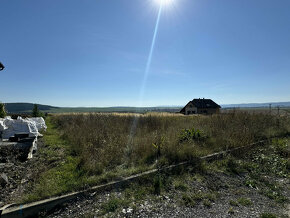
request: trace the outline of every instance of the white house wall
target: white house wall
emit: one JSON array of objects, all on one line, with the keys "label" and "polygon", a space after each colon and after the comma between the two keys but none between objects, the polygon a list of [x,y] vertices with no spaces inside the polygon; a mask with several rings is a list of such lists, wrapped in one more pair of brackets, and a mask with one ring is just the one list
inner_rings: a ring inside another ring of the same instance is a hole
[{"label": "white house wall", "polygon": [[[188,114],[197,114],[197,108],[192,105],[190,104],[186,106],[185,108],[185,112],[186,116]],[[191,105],[192,107],[189,106]]]}]

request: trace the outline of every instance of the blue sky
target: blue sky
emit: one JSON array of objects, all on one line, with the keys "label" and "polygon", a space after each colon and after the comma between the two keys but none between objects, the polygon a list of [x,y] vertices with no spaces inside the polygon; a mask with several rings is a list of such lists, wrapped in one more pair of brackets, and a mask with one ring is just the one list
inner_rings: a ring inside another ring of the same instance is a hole
[{"label": "blue sky", "polygon": [[[1,0],[0,25],[0,61],[6,66],[5,70],[0,72],[0,102],[27,102],[47,104],[59,106],[139,106],[140,92],[158,13],[159,5],[150,0]],[[219,104],[261,102],[290,101],[290,0],[175,0],[171,7],[163,7],[151,65],[142,97],[142,106],[182,105],[194,98],[211,98]]]}]

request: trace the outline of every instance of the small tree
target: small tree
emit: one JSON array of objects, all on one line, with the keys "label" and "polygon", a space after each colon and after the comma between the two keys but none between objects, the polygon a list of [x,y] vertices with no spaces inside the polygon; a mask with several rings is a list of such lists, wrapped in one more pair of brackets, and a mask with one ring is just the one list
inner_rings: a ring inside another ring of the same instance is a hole
[{"label": "small tree", "polygon": [[0,103],[0,118],[4,118],[7,114],[5,109],[5,105],[2,103]]},{"label": "small tree", "polygon": [[42,116],[42,114],[39,109],[37,104],[34,104],[34,107],[32,112],[32,116],[34,117],[38,117]]}]

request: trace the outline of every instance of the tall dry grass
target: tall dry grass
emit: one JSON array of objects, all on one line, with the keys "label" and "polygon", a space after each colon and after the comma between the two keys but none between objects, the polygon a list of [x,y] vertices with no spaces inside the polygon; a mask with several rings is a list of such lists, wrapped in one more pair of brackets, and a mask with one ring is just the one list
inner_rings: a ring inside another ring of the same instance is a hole
[{"label": "tall dry grass", "polygon": [[[289,118],[281,118],[268,114],[252,114],[245,112],[235,112],[235,113],[212,115],[214,116],[186,116],[175,114],[160,113],[140,114],[119,114],[115,113],[111,114],[105,113],[74,114],[54,115],[52,119],[65,139],[70,143],[72,154],[80,157],[81,161],[79,167],[92,175],[101,173],[105,170],[113,169],[120,166],[124,167],[141,166],[149,166],[155,163],[158,146],[161,151],[161,162],[165,163],[172,163],[190,159],[196,156],[218,151],[228,148],[246,145],[251,143],[268,137],[286,134],[290,132],[290,125]],[[193,128],[200,130],[202,134],[202,140],[196,139],[180,140],[180,136],[185,133],[184,129],[191,129]]]}]

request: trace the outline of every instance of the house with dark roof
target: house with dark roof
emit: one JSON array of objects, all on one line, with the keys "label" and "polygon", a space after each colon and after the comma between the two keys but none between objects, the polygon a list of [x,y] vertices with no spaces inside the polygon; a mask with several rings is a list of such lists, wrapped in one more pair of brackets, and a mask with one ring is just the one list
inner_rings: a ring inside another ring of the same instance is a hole
[{"label": "house with dark roof", "polygon": [[180,112],[181,113],[186,115],[195,114],[212,114],[219,113],[220,111],[221,106],[217,104],[212,100],[211,99],[207,99],[201,98],[203,99],[198,98],[200,99],[194,99],[187,104]]}]

